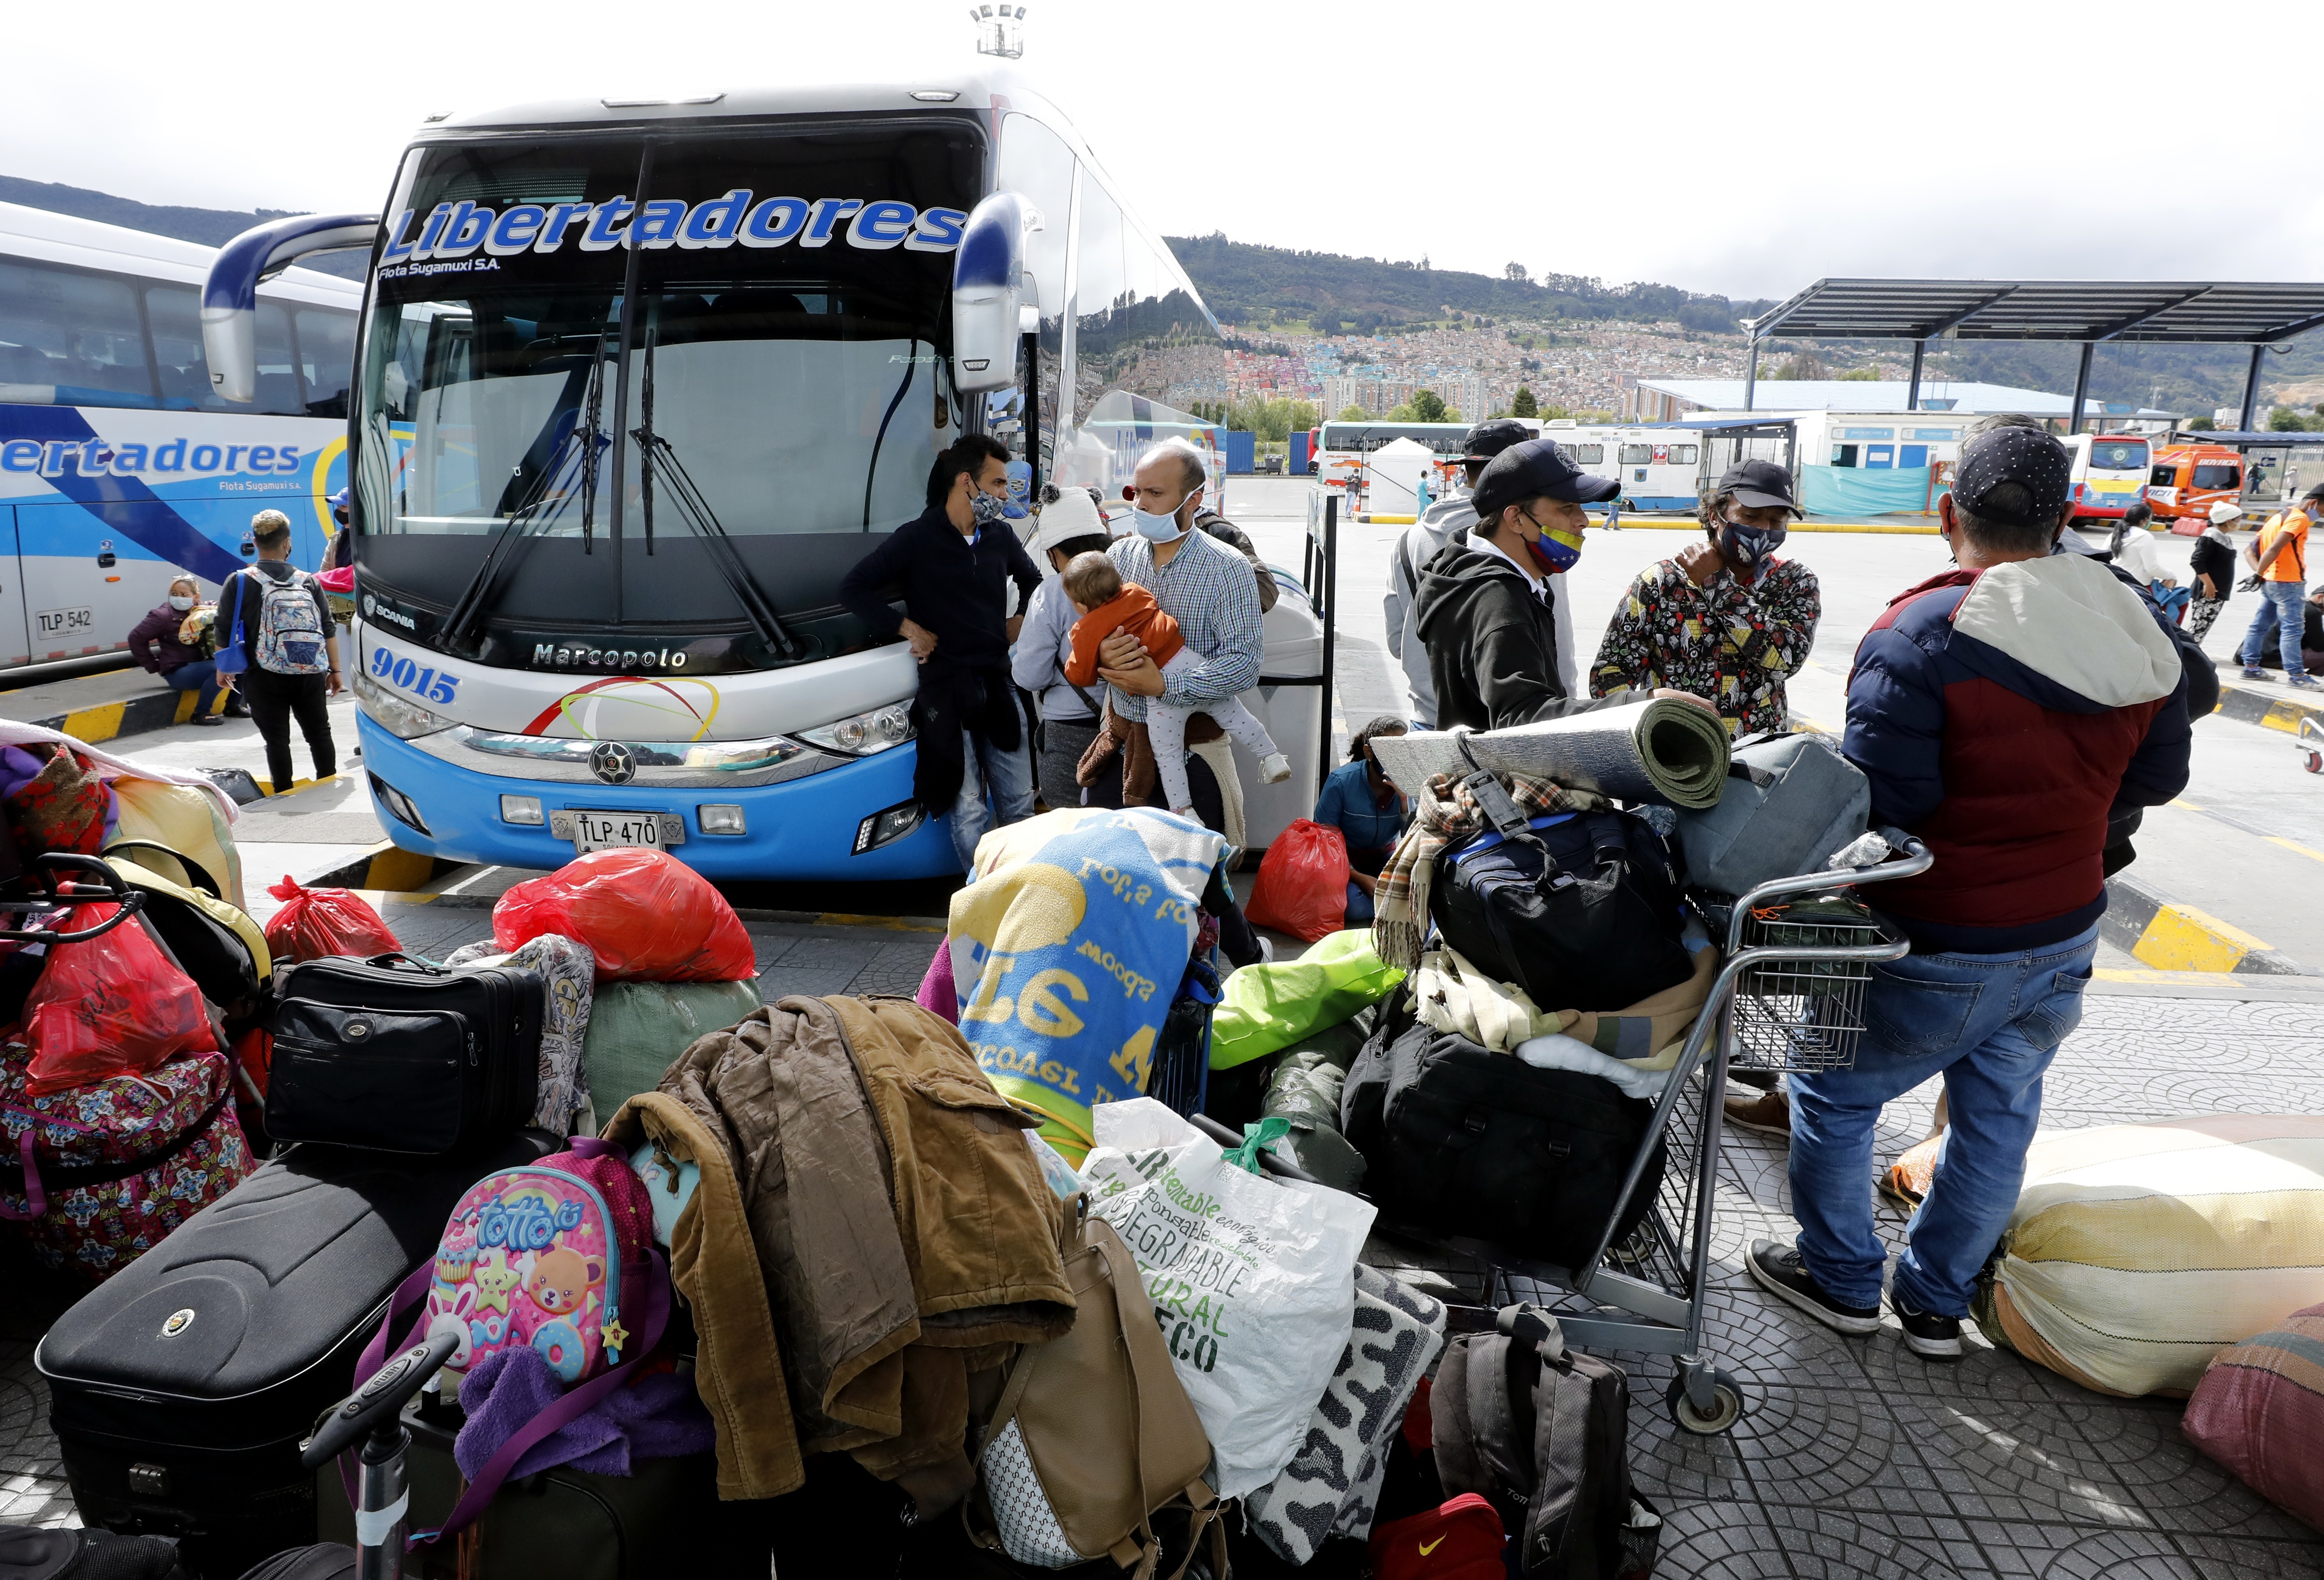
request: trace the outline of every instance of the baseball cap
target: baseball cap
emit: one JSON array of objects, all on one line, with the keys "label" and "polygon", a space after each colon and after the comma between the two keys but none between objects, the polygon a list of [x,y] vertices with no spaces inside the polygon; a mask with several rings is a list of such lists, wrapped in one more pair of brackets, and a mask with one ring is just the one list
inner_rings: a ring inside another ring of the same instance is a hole
[{"label": "baseball cap", "polygon": [[351,510],[351,492],[349,488],[343,487],[326,501],[327,505],[333,512],[343,512]]},{"label": "baseball cap", "polygon": [[1471,427],[1464,438],[1464,462],[1479,463],[1485,462],[1513,446],[1531,439],[1535,436],[1524,424],[1514,420],[1504,419],[1482,422]]},{"label": "baseball cap", "polygon": [[1067,485],[1041,510],[1031,550],[1038,554],[1045,554],[1050,550],[1077,539],[1093,536],[1103,538],[1109,535],[1107,526],[1088,490]]},{"label": "baseball cap", "polygon": [[1535,497],[1545,496],[1572,503],[1600,503],[1617,496],[1621,488],[1618,481],[1579,471],[1552,439],[1528,439],[1503,450],[1486,466],[1471,495],[1480,519],[1493,517],[1508,506]]},{"label": "baseball cap", "polygon": [[1738,504],[1747,508],[1781,508],[1802,514],[1793,497],[1791,476],[1780,465],[1763,458],[1744,461],[1728,469],[1720,477],[1714,494],[1732,494]]},{"label": "baseball cap", "polygon": [[2303,502],[2324,500],[2324,483],[2319,483],[2308,489],[2302,495]]},{"label": "baseball cap", "polygon": [[[2024,527],[2055,525],[2069,501],[2071,465],[2065,446],[2043,430],[2003,425],[1977,436],[1963,447],[1952,493],[1958,508],[2000,525]],[[1991,501],[1996,489],[2006,483],[2016,483],[2027,492],[2031,504],[2022,512],[2002,510]]]}]

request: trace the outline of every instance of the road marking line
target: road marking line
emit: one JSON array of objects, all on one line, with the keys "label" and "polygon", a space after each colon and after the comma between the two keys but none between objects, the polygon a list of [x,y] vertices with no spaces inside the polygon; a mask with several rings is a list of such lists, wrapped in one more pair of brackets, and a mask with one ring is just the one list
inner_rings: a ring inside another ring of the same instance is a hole
[{"label": "road marking line", "polygon": [[2264,836],[2267,842],[2280,846],[2318,862],[2324,862],[2324,852],[2319,852],[2285,837],[2275,836]]}]

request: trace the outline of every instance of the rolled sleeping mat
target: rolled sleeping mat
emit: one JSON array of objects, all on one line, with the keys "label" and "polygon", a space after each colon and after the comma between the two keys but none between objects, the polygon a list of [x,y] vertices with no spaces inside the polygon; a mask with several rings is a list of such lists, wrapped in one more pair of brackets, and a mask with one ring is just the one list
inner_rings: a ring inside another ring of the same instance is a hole
[{"label": "rolled sleeping mat", "polygon": [[1372,738],[1371,750],[1388,777],[1407,795],[1416,794],[1431,776],[1442,772],[1458,778],[1476,769],[1541,779],[1624,800],[1698,809],[1716,805],[1724,789],[1730,759],[1729,735],[1719,716],[1696,704],[1666,698],[1649,699],[1562,718],[1486,732],[1428,732]]}]

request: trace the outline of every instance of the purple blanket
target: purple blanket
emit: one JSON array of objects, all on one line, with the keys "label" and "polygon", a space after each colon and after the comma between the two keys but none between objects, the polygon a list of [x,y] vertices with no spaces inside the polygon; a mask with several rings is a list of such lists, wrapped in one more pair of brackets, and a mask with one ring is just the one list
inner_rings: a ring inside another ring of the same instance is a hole
[{"label": "purple blanket", "polygon": [[[607,1475],[628,1476],[632,1459],[675,1457],[707,1452],[715,1448],[715,1426],[688,1377],[662,1372],[648,1375],[613,1394],[524,1453],[511,1475],[520,1477],[560,1465]],[[490,1354],[465,1376],[458,1397],[467,1418],[456,1440],[455,1459],[464,1475],[473,1480],[503,1445],[538,1414],[561,1398],[565,1390],[544,1359],[528,1346],[511,1346]]]}]

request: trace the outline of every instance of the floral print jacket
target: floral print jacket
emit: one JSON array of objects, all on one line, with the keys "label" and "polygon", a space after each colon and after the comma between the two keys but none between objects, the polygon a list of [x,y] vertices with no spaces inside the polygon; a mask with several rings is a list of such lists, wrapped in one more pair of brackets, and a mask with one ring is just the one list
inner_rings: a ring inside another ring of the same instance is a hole
[{"label": "floral print jacket", "polygon": [[1591,670],[1591,694],[1602,698],[1667,686],[1711,701],[1733,735],[1784,729],[1786,725],[1785,679],[1805,662],[1821,614],[1819,583],[1813,573],[1794,560],[1771,559],[1758,582],[1746,588],[1723,568],[1705,586],[1697,586],[1675,560],[1664,560],[1640,573],[1614,613]]}]

